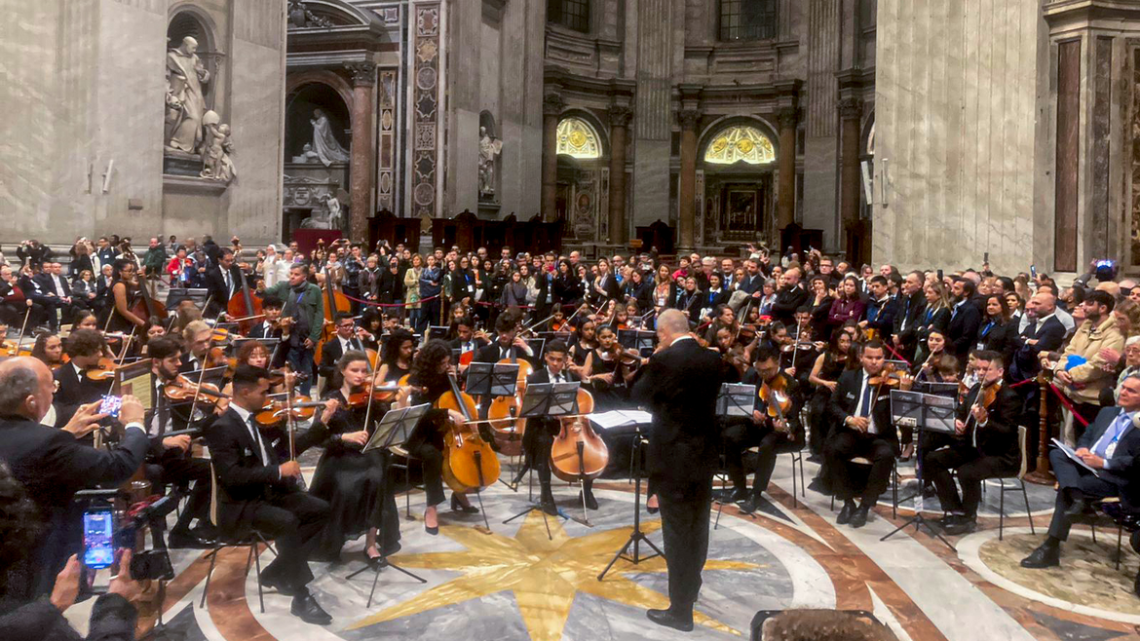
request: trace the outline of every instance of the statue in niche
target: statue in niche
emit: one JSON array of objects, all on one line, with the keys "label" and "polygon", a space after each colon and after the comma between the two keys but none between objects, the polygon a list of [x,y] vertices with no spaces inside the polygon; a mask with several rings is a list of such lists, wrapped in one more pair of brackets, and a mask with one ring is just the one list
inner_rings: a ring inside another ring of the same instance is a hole
[{"label": "statue in niche", "polygon": [[304,164],[321,162],[318,154],[314,151],[311,143],[305,143],[303,146],[301,155],[294,157],[293,162]]},{"label": "statue in niche", "polygon": [[207,111],[203,86],[210,82],[211,76],[196,54],[198,43],[193,37],[185,37],[179,47],[168,51],[166,69],[167,88],[166,103],[166,149],[196,154],[203,140],[202,118]]},{"label": "statue in niche", "polygon": [[201,173],[201,177],[220,181],[229,184],[236,178],[236,169],[231,158],[233,147],[230,137],[230,128],[228,124],[222,124],[217,113],[212,110],[203,115],[204,139],[202,147],[203,169]]},{"label": "statue in niche", "polygon": [[334,229],[343,230],[344,219],[343,206],[336,195],[330,193],[325,195],[324,200],[318,200],[324,204],[322,208],[314,210],[311,216],[303,220],[301,224],[301,229]]},{"label": "statue in niche", "polygon": [[313,127],[313,139],[312,146],[319,160],[327,167],[334,163],[347,163],[350,158],[349,154],[334,137],[329,119],[321,109],[314,109],[314,118],[310,120]]},{"label": "statue in niche", "polygon": [[480,196],[493,196],[495,192],[495,158],[501,154],[503,144],[500,139],[494,138],[487,133],[486,127],[480,127],[480,140],[479,173],[480,183],[479,190]]}]

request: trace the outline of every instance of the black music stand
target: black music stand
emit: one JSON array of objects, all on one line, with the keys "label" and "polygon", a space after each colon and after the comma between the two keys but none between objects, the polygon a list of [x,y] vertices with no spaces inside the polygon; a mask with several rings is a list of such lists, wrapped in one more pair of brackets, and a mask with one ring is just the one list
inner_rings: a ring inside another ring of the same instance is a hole
[{"label": "black music stand", "polygon": [[955,435],[955,409],[956,399],[937,395],[910,391],[892,390],[890,399],[892,423],[896,426],[910,426],[916,431],[915,467],[918,490],[915,496],[915,512],[913,517],[880,539],[884,541],[913,524],[917,533],[925,525],[929,532],[952,550],[956,551],[953,545],[923,515],[922,494],[923,490],[922,467],[922,432],[931,432]]},{"label": "black music stand", "polygon": [[[410,407],[390,410],[382,417],[368,442],[363,449],[362,454],[379,449],[390,455],[390,448],[407,443],[422,423],[422,419],[431,408],[432,404],[423,404]],[[381,572],[387,566],[423,583],[427,583],[425,579],[389,561],[383,551],[383,545],[379,545],[382,553],[376,566],[369,564],[348,576],[346,580],[350,580],[366,571],[373,569],[375,573],[366,607],[370,607],[374,596],[374,592]]]},{"label": "black music stand", "polygon": [[530,347],[532,351],[532,356],[528,359],[536,366],[540,365],[546,343],[546,338],[537,337],[526,340],[528,347]]},{"label": "black music stand", "polygon": [[[641,470],[642,472],[641,447],[643,439],[640,423],[634,422],[635,434],[631,455],[631,465],[633,472],[635,484],[634,519],[634,526],[629,538],[597,578],[601,581],[619,559],[624,558],[636,566],[641,562],[658,556],[665,557],[664,553],[656,546],[640,528]],[[640,545],[642,541],[656,553],[642,557],[640,553]],[[628,557],[627,552],[631,545],[633,546],[633,555]]]},{"label": "black music stand", "polygon": [[[549,383],[528,385],[522,404],[522,409],[519,414],[519,418],[539,418],[571,415],[578,413],[577,392],[581,384],[577,382],[570,383]],[[503,522],[505,524],[527,515],[536,510],[542,514],[549,539],[553,539],[546,514],[539,503],[531,503],[525,510],[512,516]],[[568,517],[559,510],[559,516]]]},{"label": "black music stand", "polygon": [[[472,362],[467,369],[466,392],[473,397],[493,399],[497,397],[509,397],[515,395],[518,381],[519,363],[496,363]],[[499,481],[505,485],[513,491],[517,491],[517,486],[506,481],[500,476]],[[487,413],[480,411],[480,419],[485,418]],[[486,405],[489,410],[490,403]],[[515,433],[512,437],[517,438]],[[493,430],[493,427],[487,429]]]}]

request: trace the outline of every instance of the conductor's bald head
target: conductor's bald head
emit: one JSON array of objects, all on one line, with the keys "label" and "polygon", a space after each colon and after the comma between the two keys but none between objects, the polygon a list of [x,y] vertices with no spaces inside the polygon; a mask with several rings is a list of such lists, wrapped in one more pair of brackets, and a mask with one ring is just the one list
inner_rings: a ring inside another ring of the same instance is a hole
[{"label": "conductor's bald head", "polygon": [[670,309],[662,312],[658,317],[656,325],[659,341],[664,347],[668,347],[676,339],[689,333],[690,330],[688,320],[680,310]]},{"label": "conductor's bald head", "polygon": [[31,357],[18,357],[5,360],[0,366],[0,416],[22,416],[38,422],[44,417],[51,406],[54,389],[52,374],[45,364],[38,359]]}]

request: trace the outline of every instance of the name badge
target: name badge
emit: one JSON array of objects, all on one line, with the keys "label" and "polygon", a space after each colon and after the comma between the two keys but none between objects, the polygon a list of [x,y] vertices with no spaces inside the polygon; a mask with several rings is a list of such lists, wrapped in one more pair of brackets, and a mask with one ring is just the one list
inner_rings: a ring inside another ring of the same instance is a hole
[{"label": "name badge", "polygon": [[1109,444],[1106,450],[1105,459],[1111,459],[1118,443],[1114,441]]},{"label": "name badge", "polygon": [[976,345],[976,350],[981,351],[985,349],[984,343],[980,342],[979,341]]},{"label": "name badge", "polygon": [[855,397],[856,396],[852,393],[849,392],[845,394],[848,399],[854,399]]}]

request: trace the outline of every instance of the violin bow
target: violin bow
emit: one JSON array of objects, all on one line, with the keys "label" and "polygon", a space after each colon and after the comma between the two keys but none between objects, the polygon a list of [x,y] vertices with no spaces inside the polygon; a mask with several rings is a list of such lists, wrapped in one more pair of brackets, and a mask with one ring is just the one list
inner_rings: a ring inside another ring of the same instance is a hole
[{"label": "violin bow", "polygon": [[26,333],[26,329],[32,308],[32,306],[28,306],[22,323],[20,332],[17,339],[14,356],[18,356],[21,345]]}]

